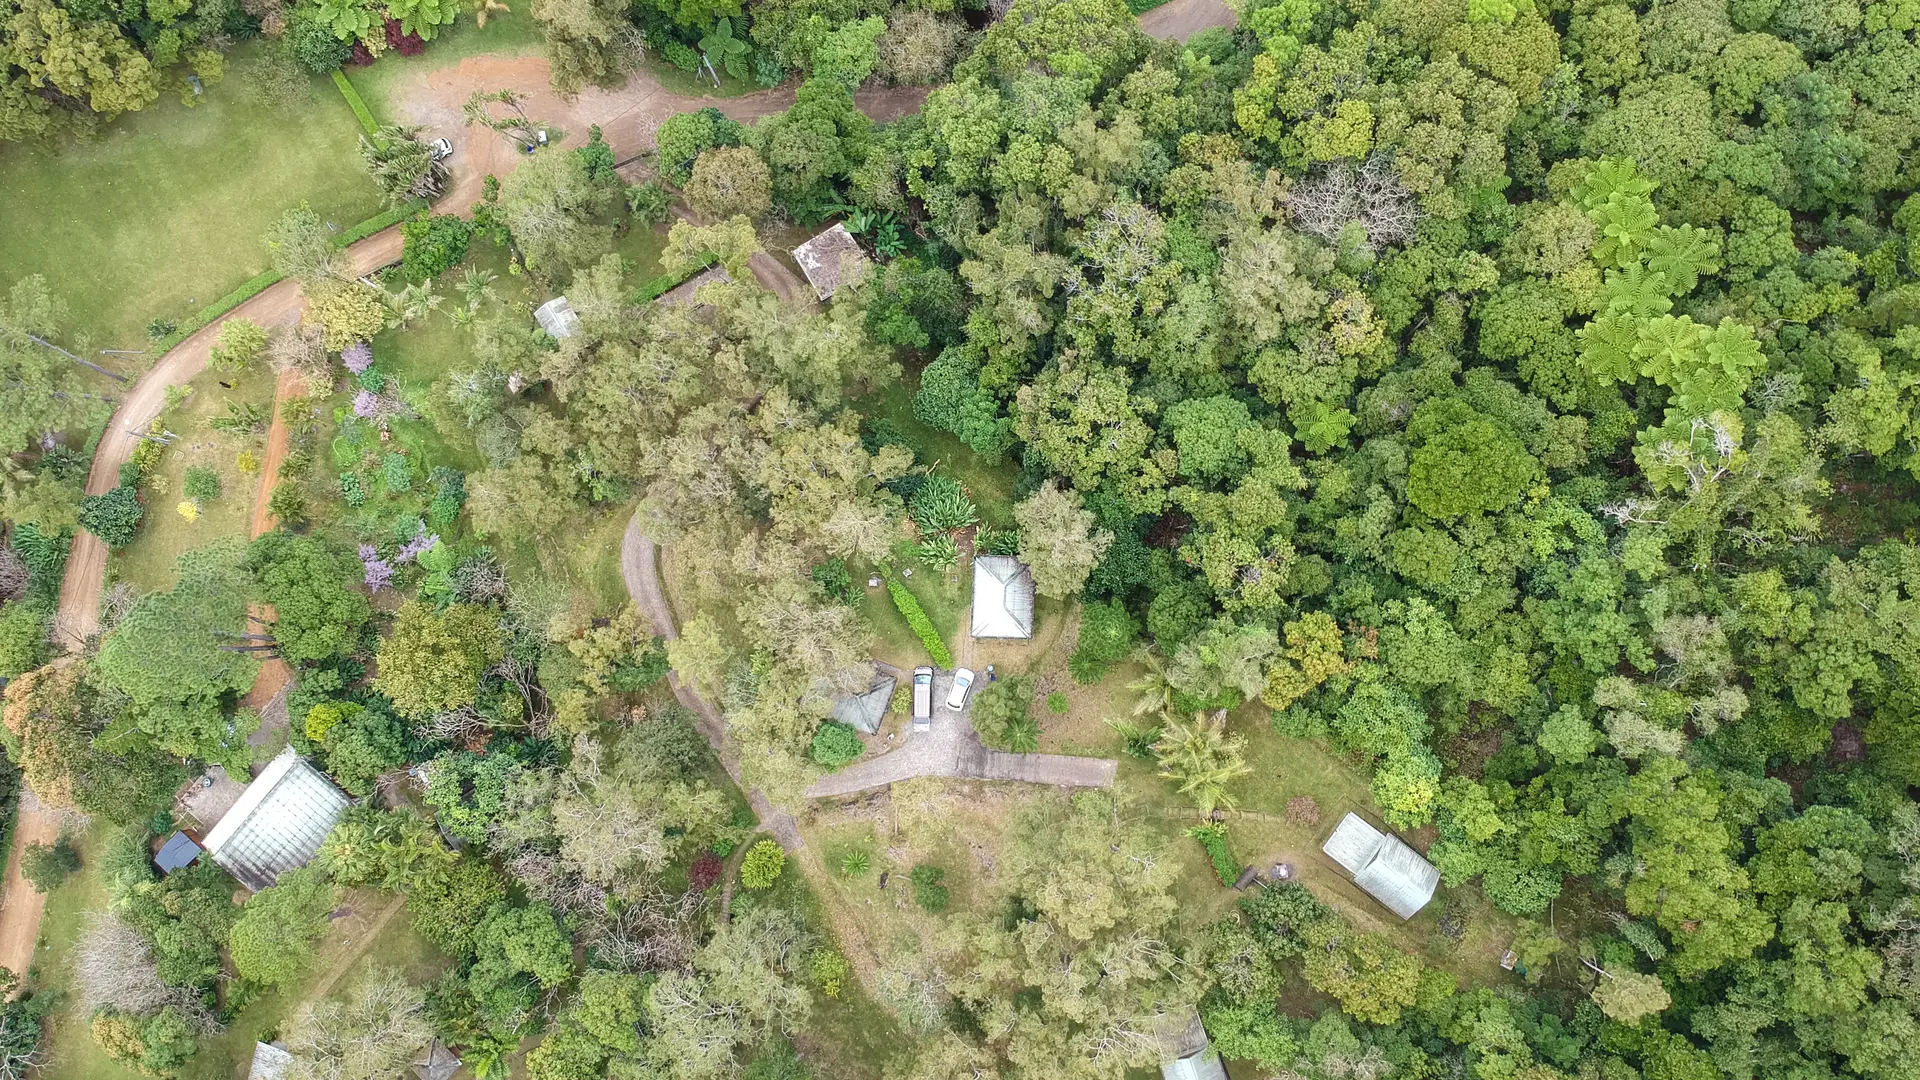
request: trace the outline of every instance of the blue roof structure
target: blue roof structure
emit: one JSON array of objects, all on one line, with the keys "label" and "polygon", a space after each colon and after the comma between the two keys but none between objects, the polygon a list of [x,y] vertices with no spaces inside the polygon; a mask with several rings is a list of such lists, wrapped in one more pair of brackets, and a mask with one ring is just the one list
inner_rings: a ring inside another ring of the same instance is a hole
[{"label": "blue roof structure", "polygon": [[192,864],[202,854],[202,849],[185,831],[176,831],[168,839],[155,857],[155,864],[164,875]]}]

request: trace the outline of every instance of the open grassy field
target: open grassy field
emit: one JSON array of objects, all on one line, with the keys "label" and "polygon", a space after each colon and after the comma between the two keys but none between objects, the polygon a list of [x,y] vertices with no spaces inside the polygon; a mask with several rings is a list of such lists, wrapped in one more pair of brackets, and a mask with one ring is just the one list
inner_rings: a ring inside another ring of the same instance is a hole
[{"label": "open grassy field", "polygon": [[[273,218],[301,200],[342,229],[380,212],[379,194],[358,159],[358,123],[328,79],[313,78],[304,96],[285,109],[248,101],[235,79],[210,87],[194,109],[171,97],[114,121],[92,142],[0,143],[0,285],[39,272],[69,307],[72,339],[94,349],[142,349],[148,344],[144,328],[154,318],[184,319],[268,266],[260,237]],[[243,64],[262,46],[253,42],[234,49],[230,64]]]}]

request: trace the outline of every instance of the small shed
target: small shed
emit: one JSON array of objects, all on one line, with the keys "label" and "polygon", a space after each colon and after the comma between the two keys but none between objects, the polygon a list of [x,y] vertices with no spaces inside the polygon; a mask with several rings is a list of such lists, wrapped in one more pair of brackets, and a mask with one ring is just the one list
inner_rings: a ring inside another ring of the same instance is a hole
[{"label": "small shed", "polygon": [[247,1080],[283,1080],[292,1062],[292,1056],[286,1048],[276,1043],[256,1042],[255,1048]]},{"label": "small shed", "polygon": [[1222,1059],[1211,1047],[1210,1041],[1197,1011],[1190,1010],[1182,1017],[1171,1017],[1163,1027],[1161,1035],[1163,1080],[1229,1080]]},{"label": "small shed", "polygon": [[163,876],[188,866],[195,862],[202,853],[202,848],[185,831],[175,831],[162,846],[155,857],[155,864]]},{"label": "small shed", "polygon": [[1012,556],[976,556],[973,565],[974,572],[971,633],[974,638],[1032,639],[1034,623],[1034,586],[1029,568]]},{"label": "small shed", "polygon": [[867,257],[843,223],[837,223],[790,252],[822,301],[829,300],[845,281],[854,279],[867,262]]},{"label": "small shed", "polygon": [[848,725],[865,734],[873,735],[879,732],[884,715],[890,703],[897,682],[892,676],[877,674],[869,689],[863,693],[842,698],[836,701],[830,713],[831,719]]},{"label": "small shed", "polygon": [[1355,884],[1404,919],[1410,919],[1430,901],[1439,883],[1440,873],[1419,853],[1395,836],[1379,831],[1355,813],[1348,812],[1322,847],[1323,851],[1351,873]]},{"label": "small shed", "polygon": [[539,326],[556,339],[564,339],[580,332],[580,320],[563,294],[550,300],[535,310],[535,319]]},{"label": "small shed", "polygon": [[352,800],[321,772],[289,747],[273,760],[247,787],[236,804],[204,838],[204,846],[216,862],[252,891],[257,891],[274,884],[280,874],[307,864]]},{"label": "small shed", "polygon": [[449,1080],[458,1070],[463,1062],[438,1038],[432,1040],[411,1065],[412,1072],[420,1080]]}]

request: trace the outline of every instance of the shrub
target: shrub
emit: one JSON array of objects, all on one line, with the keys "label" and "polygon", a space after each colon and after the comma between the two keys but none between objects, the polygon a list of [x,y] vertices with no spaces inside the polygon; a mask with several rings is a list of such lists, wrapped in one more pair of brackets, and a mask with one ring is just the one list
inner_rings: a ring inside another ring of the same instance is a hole
[{"label": "shrub", "polygon": [[843,876],[849,878],[860,878],[866,876],[871,868],[871,856],[866,850],[856,849],[847,853],[840,861],[840,871]]},{"label": "shrub", "polygon": [[343,500],[350,508],[358,508],[365,505],[369,500],[369,493],[359,474],[355,472],[344,472],[339,475],[339,486]]},{"label": "shrub", "polygon": [[402,494],[411,490],[413,481],[412,463],[406,455],[398,452],[387,452],[383,457],[381,467],[382,482],[389,494]]},{"label": "shrub", "polygon": [[1241,869],[1231,853],[1227,840],[1227,830],[1225,824],[1210,824],[1188,828],[1187,834],[1200,842],[1207,852],[1216,875],[1222,884],[1230,886],[1237,882]]},{"label": "shrub", "polygon": [[133,540],[143,509],[133,487],[124,484],[104,494],[87,496],[83,499],[79,519],[80,525],[95,535],[113,549],[123,548]]},{"label": "shrub", "polygon": [[700,54],[686,45],[677,41],[668,41],[662,49],[662,55],[671,64],[685,73],[694,74],[700,67]]},{"label": "shrub", "polygon": [[743,860],[741,868],[741,884],[748,889],[763,890],[771,887],[778,879],[784,867],[786,855],[774,840],[762,840],[751,848]]},{"label": "shrub", "polygon": [[405,204],[359,223],[334,237],[332,242],[336,248],[344,248],[393,226],[425,210],[428,205],[424,199],[414,199]]},{"label": "shrub", "polygon": [[943,534],[930,537],[919,544],[915,551],[916,558],[928,568],[937,571],[944,571],[956,565],[959,557],[957,545],[952,536]]},{"label": "shrub", "polygon": [[838,998],[851,971],[850,965],[844,955],[834,949],[824,947],[815,950],[810,959],[810,972],[815,983],[828,998]]},{"label": "shrub", "polygon": [[1057,715],[1065,714],[1069,708],[1069,702],[1067,696],[1062,691],[1053,691],[1048,694],[1046,701],[1049,711]]},{"label": "shrub", "polygon": [[688,204],[695,214],[709,222],[723,221],[737,215],[758,218],[770,212],[772,203],[772,176],[767,164],[753,149],[746,147],[715,147],[702,152],[697,158],[685,187]]},{"label": "shrub", "polygon": [[40,894],[50,892],[81,867],[80,857],[70,838],[62,835],[51,845],[38,842],[27,843],[22,857],[21,872]]},{"label": "shrub", "polygon": [[1139,623],[1119,600],[1086,604],[1083,608],[1077,647],[1069,659],[1069,672],[1076,682],[1086,686],[1096,683],[1103,677],[1111,663],[1124,658],[1132,651],[1139,632]]},{"label": "shrub", "polygon": [[951,531],[977,523],[977,508],[966,496],[958,482],[948,477],[936,474],[928,476],[926,482],[913,497],[909,505],[910,515],[923,532],[931,533]]},{"label": "shrub", "polygon": [[630,186],[626,191],[626,203],[637,224],[656,225],[666,222],[672,215],[673,193],[657,181],[649,181],[638,185]]},{"label": "shrub", "polygon": [[861,598],[861,590],[855,586],[854,581],[843,560],[839,558],[833,558],[825,563],[812,567],[811,578],[831,598],[849,606],[857,605]]},{"label": "shrub", "polygon": [[185,471],[183,493],[187,498],[197,501],[210,501],[220,498],[222,488],[218,473],[213,469],[201,466],[189,466]]},{"label": "shrub", "polygon": [[904,585],[890,576],[886,581],[890,598],[921,642],[936,665],[945,668],[951,668],[954,662],[950,652],[916,598]]},{"label": "shrub", "polygon": [[[744,127],[710,106],[696,112],[678,114],[663,121],[655,137],[661,175],[670,183],[683,184],[687,181],[696,160],[702,152],[710,148],[741,145]],[[673,55],[674,46],[670,44],[663,51],[670,62],[678,64]],[[692,63],[698,65],[698,54],[692,54]]]},{"label": "shrub", "polygon": [[920,864],[913,868],[910,875],[915,901],[921,908],[931,913],[943,912],[949,905],[950,893],[944,882],[945,873],[943,868],[929,864]]},{"label": "shrub", "polygon": [[688,867],[689,887],[697,892],[704,892],[719,881],[724,871],[724,865],[720,858],[709,852],[701,852]]},{"label": "shrub", "polygon": [[948,348],[922,371],[920,389],[915,395],[913,405],[915,416],[924,423],[953,433],[989,462],[997,462],[1012,445],[1014,438],[1011,420],[1005,416],[998,400],[979,386],[978,368],[960,348]]},{"label": "shrub", "polygon": [[305,494],[300,489],[297,483],[291,480],[281,480],[274,488],[269,498],[268,509],[270,515],[286,525],[296,527],[306,522],[308,506]]},{"label": "shrub", "polygon": [[864,746],[860,741],[854,728],[846,724],[827,720],[816,732],[811,743],[811,756],[819,764],[829,769],[838,769],[859,757],[864,751]]},{"label": "shrub", "polygon": [[237,317],[229,319],[221,325],[216,341],[209,354],[209,365],[219,370],[239,370],[247,367],[265,351],[269,336],[265,328],[251,319]]},{"label": "shrub", "polygon": [[1038,727],[1029,715],[1035,690],[1033,678],[1016,676],[990,683],[979,690],[970,717],[976,731],[986,743],[997,748],[1023,752],[1030,751],[1037,739]]},{"label": "shrub", "polygon": [[297,17],[290,23],[285,34],[285,40],[292,55],[304,69],[316,75],[334,71],[346,63],[352,54],[352,45],[336,38],[329,26],[312,17]]},{"label": "shrub", "polygon": [[401,274],[411,280],[423,280],[435,277],[461,262],[467,254],[474,226],[465,219],[449,215],[427,215],[422,212],[401,223],[400,230],[403,241]]}]

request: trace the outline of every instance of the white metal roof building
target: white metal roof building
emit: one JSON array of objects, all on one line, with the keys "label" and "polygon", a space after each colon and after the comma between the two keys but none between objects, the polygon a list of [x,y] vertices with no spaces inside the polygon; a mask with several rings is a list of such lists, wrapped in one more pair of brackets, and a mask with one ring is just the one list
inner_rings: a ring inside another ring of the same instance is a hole
[{"label": "white metal roof building", "polygon": [[535,312],[535,319],[539,326],[556,339],[563,339],[579,333],[581,323],[566,297],[562,295],[554,298],[539,306]]},{"label": "white metal roof building", "polygon": [[286,1048],[275,1043],[257,1042],[248,1075],[248,1080],[283,1080],[292,1062],[292,1056]]},{"label": "white metal roof building", "polygon": [[867,262],[867,256],[843,223],[836,224],[792,250],[791,254],[822,301],[829,300],[845,281],[857,275]]},{"label": "white metal roof building", "polygon": [[1178,1024],[1178,1017],[1172,1017],[1161,1035],[1163,1080],[1229,1080],[1222,1058],[1212,1048],[1198,1011],[1188,1010],[1185,1024]]},{"label": "white metal roof building", "polygon": [[974,572],[971,634],[975,638],[1031,639],[1034,626],[1034,585],[1029,569],[1012,556],[976,556],[973,565]]},{"label": "white metal roof building", "polygon": [[273,760],[245,790],[234,805],[207,834],[202,844],[216,862],[252,891],[256,892],[274,884],[281,873],[303,866],[311,860],[352,800],[321,772],[289,747]]},{"label": "white metal roof building", "polygon": [[1356,814],[1348,812],[1322,847],[1323,851],[1351,873],[1356,885],[1404,919],[1410,919],[1430,901],[1441,878],[1437,869],[1416,851],[1395,836],[1381,832]]}]

